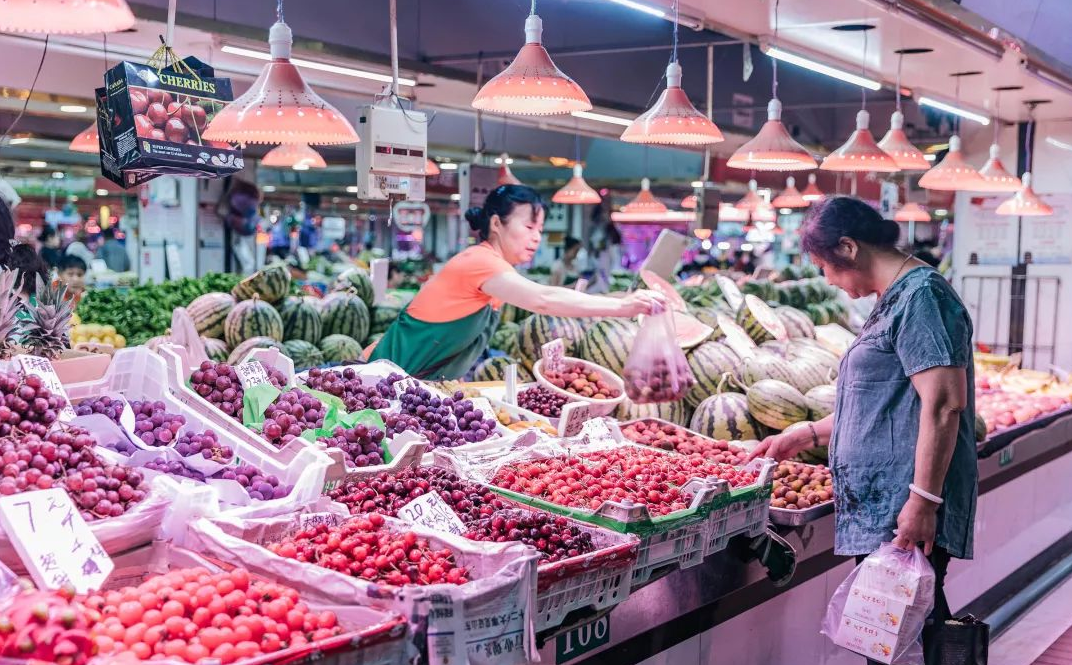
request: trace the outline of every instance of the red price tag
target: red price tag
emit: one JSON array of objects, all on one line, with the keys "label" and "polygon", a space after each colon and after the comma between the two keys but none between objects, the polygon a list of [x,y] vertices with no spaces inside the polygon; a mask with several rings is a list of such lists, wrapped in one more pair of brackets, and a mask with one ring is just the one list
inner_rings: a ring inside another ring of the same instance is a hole
[{"label": "red price tag", "polygon": [[559,338],[545,344],[541,347],[542,353],[542,368],[548,372],[562,372],[564,364],[564,344],[563,339]]}]

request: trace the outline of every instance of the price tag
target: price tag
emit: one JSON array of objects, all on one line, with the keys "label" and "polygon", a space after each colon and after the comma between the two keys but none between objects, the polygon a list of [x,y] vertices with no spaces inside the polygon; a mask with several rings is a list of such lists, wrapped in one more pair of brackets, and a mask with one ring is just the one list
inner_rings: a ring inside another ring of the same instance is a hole
[{"label": "price tag", "polygon": [[100,588],[114,568],[114,564],[64,490],[59,488],[46,489],[0,497],[0,525],[9,537],[21,559],[40,588],[56,589],[69,584],[82,594]]},{"label": "price tag", "polygon": [[40,378],[45,386],[52,394],[63,398],[66,404],[59,414],[59,419],[65,422],[74,418],[76,414],[71,405],[63,385],[50,361],[42,357],[20,354],[15,358],[24,376],[34,375]]},{"label": "price tag", "polygon": [[505,401],[510,404],[517,406],[517,385],[518,369],[516,364],[512,364],[507,366],[505,373]]},{"label": "price tag", "polygon": [[115,395],[112,401],[120,401],[123,406],[120,416],[120,425],[129,435],[136,436],[135,429],[135,424],[136,418],[131,406],[124,396],[120,395]]},{"label": "price tag", "polygon": [[559,338],[542,345],[542,369],[546,372],[562,372],[564,364],[563,360],[564,356],[564,344],[563,339]]},{"label": "price tag", "polygon": [[584,422],[581,429],[584,437],[589,443],[616,439],[615,435],[607,423],[606,418],[593,418]]},{"label": "price tag", "polygon": [[389,265],[389,259],[373,259],[370,263],[370,275],[372,283],[375,304],[380,304],[384,302],[388,285]]},{"label": "price tag", "polygon": [[744,301],[743,295],[735,282],[724,275],[716,275],[715,280],[721,291],[724,299],[735,312],[739,310]]},{"label": "price tag", "polygon": [[584,278],[580,278],[575,282],[574,290],[580,292],[586,292],[589,285],[589,280]]},{"label": "price tag", "polygon": [[443,500],[437,492],[430,492],[420,496],[401,507],[398,512],[398,517],[412,523],[421,525],[439,531],[443,531],[459,535],[466,534],[466,528],[457,515]]},{"label": "price tag", "polygon": [[401,395],[405,393],[407,389],[411,388],[420,389],[421,387],[419,382],[413,378],[410,377],[399,380],[393,384],[396,392],[396,397],[401,397]]},{"label": "price tag", "polygon": [[559,435],[563,437],[571,437],[581,433],[583,426],[590,416],[590,409],[588,404],[584,402],[572,402],[563,406],[561,416],[559,422]]},{"label": "price tag", "polygon": [[254,385],[269,384],[269,377],[263,365],[260,361],[251,361],[235,366],[235,371],[244,389],[247,389]]}]

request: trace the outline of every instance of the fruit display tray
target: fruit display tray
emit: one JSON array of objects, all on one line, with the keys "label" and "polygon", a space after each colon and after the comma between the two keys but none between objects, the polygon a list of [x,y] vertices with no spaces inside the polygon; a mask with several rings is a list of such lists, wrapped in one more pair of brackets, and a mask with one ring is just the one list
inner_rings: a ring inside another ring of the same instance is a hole
[{"label": "fruit display tray", "polygon": [[754,537],[763,533],[766,528],[770,507],[770,499],[773,480],[773,472],[777,465],[772,459],[760,458],[750,462],[744,468],[757,474],[757,482],[751,485],[731,489],[727,497],[720,497],[717,505],[711,512],[705,537],[704,557],[725,549],[730,538],[743,534]]},{"label": "fruit display tray", "polygon": [[770,507],[769,516],[771,522],[777,525],[783,526],[798,527],[834,513],[834,501],[830,500],[803,510],[794,510]]},{"label": "fruit display tray", "polygon": [[619,397],[604,399],[596,399],[582,396],[572,392],[559,388],[544,376],[541,370],[542,366],[542,359],[536,361],[532,370],[538,384],[554,393],[574,401],[580,401],[589,404],[589,412],[592,417],[612,414],[625,398],[625,384],[621,378],[606,368],[591,362],[576,358],[564,357],[563,362],[579,363],[587,369],[601,375],[615,388],[619,390]]},{"label": "fruit display tray", "polygon": [[[624,430],[627,426],[639,423],[655,423],[661,425],[668,425],[688,433],[693,436],[707,441],[716,442],[717,440],[705,435],[699,433],[689,428],[667,420],[655,417],[645,417],[619,423],[619,427]],[[740,442],[727,442],[740,449],[746,449],[745,446],[740,445]],[[648,446],[661,450],[666,450],[653,446]],[[633,441],[641,445],[647,445],[641,443]]]}]

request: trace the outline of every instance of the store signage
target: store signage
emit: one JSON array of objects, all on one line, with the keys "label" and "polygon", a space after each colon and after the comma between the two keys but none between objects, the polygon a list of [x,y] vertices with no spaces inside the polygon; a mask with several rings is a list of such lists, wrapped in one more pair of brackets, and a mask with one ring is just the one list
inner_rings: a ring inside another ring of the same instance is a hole
[{"label": "store signage", "polygon": [[555,662],[559,665],[576,659],[583,655],[609,643],[610,637],[609,615],[605,615],[591,622],[572,629],[556,637]]}]

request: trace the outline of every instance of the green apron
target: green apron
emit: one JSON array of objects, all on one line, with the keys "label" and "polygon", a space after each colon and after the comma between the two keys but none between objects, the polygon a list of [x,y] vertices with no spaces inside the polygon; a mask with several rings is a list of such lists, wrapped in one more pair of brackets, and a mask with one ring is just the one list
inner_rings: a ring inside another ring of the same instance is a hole
[{"label": "green apron", "polygon": [[436,323],[421,321],[403,311],[393,323],[370,355],[369,361],[381,359],[390,360],[416,378],[427,380],[460,379],[469,371],[486,348],[491,336],[498,325],[499,313],[489,305],[470,315],[454,321]]}]

